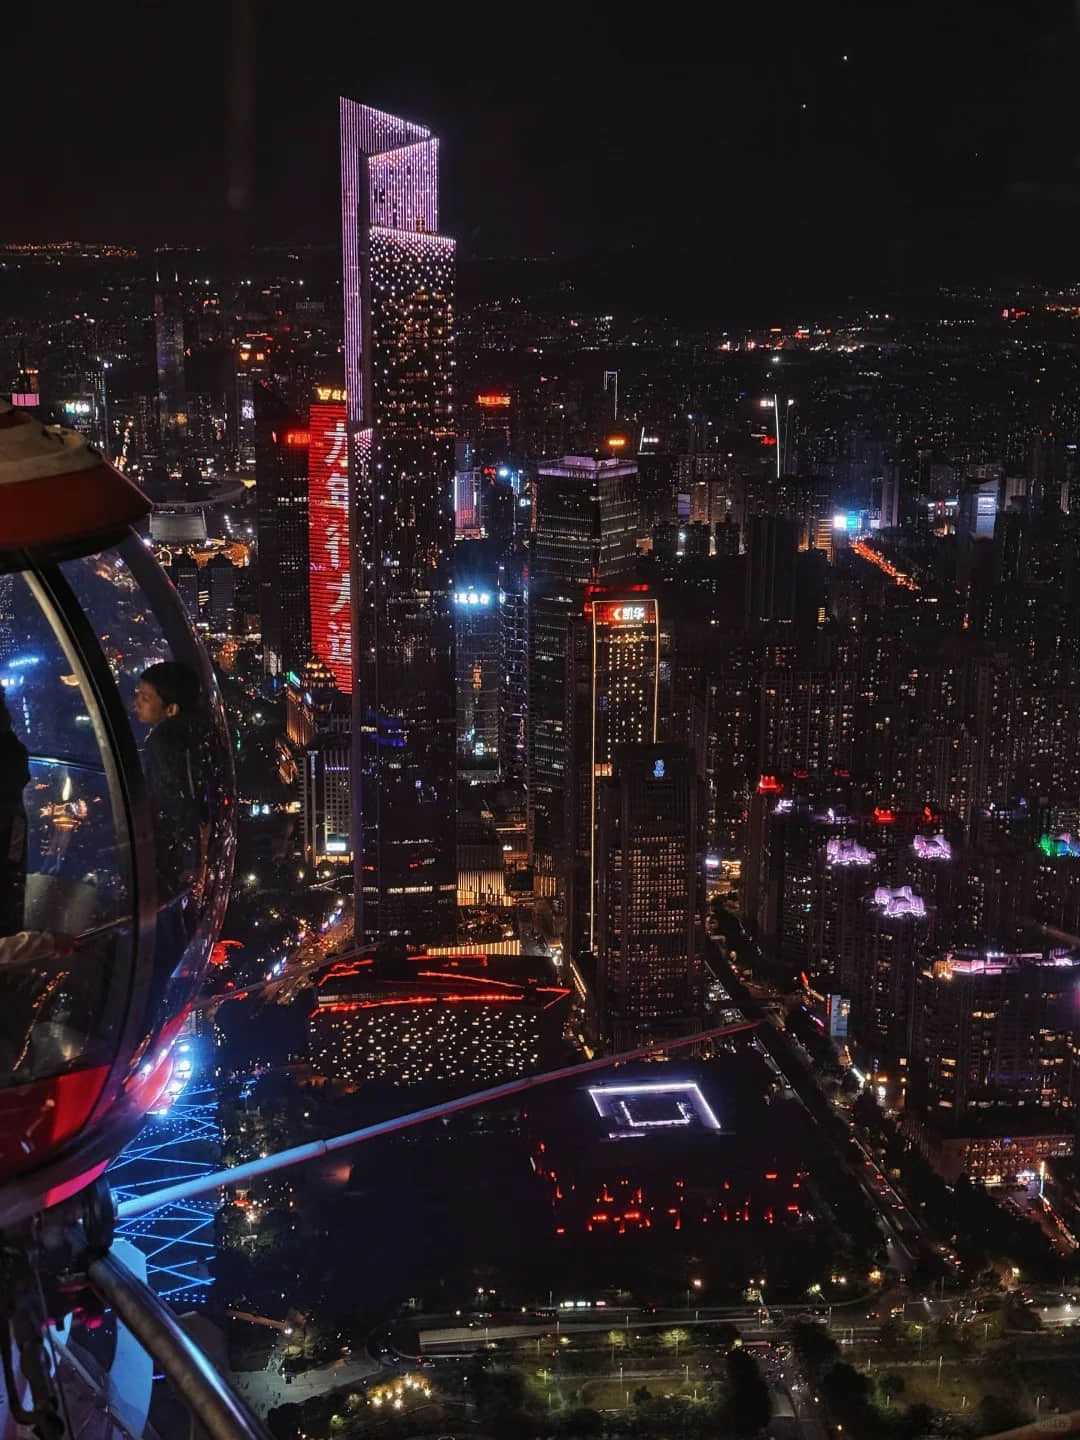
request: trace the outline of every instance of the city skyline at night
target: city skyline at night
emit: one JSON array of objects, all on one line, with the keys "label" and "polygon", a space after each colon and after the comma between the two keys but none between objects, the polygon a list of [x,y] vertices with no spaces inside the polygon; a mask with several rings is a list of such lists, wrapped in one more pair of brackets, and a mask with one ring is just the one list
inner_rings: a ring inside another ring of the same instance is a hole
[{"label": "city skyline at night", "polygon": [[[30,96],[12,36],[13,196],[0,245],[0,959],[0,1239],[9,1300],[0,1331],[46,1440],[185,1440],[193,1384],[216,1440],[456,1439],[913,1440],[1004,1436],[1031,1422],[1080,1425],[1075,1329],[1080,1270],[1080,280],[1068,249],[1077,188],[1068,101],[1080,27],[1075,6],[827,4],[817,10],[659,15],[637,31],[607,17],[328,10],[297,22],[248,0],[211,14],[76,16],[49,35],[51,105]],[[182,1335],[144,1289],[117,1300],[123,1262],[183,1316]],[[0,1432],[20,1392],[0,1386]]]}]

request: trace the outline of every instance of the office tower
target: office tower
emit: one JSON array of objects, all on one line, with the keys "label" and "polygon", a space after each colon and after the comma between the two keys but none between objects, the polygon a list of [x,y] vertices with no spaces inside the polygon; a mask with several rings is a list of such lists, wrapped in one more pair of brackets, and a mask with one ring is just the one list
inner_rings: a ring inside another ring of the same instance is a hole
[{"label": "office tower", "polygon": [[187,420],[183,310],[179,298],[175,293],[157,293],[154,298],[155,340],[158,389],[158,426],[167,461],[177,459],[184,438]]},{"label": "office tower", "polygon": [[205,576],[207,599],[206,622],[212,634],[223,636],[231,634],[235,628],[237,569],[226,555],[220,554],[212,557],[205,565]]},{"label": "office tower", "polygon": [[523,553],[516,553],[499,563],[499,641],[501,672],[500,707],[500,768],[504,779],[519,784],[526,782],[528,761],[529,572]]},{"label": "office tower", "polygon": [[454,241],[438,233],[438,141],[425,129],[344,98],[340,100],[347,426],[352,532],[350,579],[353,614],[353,849],[356,880],[357,936],[402,936],[418,942],[451,936],[456,926],[454,735],[450,554],[453,542],[453,466],[452,369]]},{"label": "office tower", "polygon": [[309,599],[308,475],[310,436],[307,420],[295,414],[267,387],[259,385],[254,394],[258,422],[255,431],[259,593],[264,671],[273,677],[292,671],[299,673],[311,654]]},{"label": "office tower", "polygon": [[991,466],[971,466],[960,494],[957,521],[957,535],[975,540],[993,540],[1002,480],[999,467]]},{"label": "office tower", "polygon": [[181,599],[193,625],[198,625],[200,618],[200,579],[198,563],[191,555],[181,554],[175,557],[170,567],[170,578]]},{"label": "office tower", "polygon": [[507,390],[489,389],[476,395],[472,405],[467,407],[467,431],[476,463],[480,466],[498,467],[505,465],[511,454],[512,396]]},{"label": "office tower", "polygon": [[957,586],[965,596],[982,591],[992,582],[994,562],[993,538],[1000,497],[1001,477],[998,467],[974,466],[969,469],[959,496],[957,516],[957,550],[956,573]]},{"label": "office tower", "polygon": [[491,783],[499,778],[500,734],[500,691],[502,668],[500,661],[500,609],[498,588],[491,580],[458,574],[453,593],[457,752],[458,775],[469,784]]},{"label": "office tower", "polygon": [[345,403],[339,401],[312,402],[309,412],[308,502],[311,647],[318,659],[331,669],[337,688],[345,694],[352,694],[352,623],[349,563],[349,485]]},{"label": "office tower", "polygon": [[483,532],[481,502],[482,469],[474,467],[455,470],[454,479],[455,511],[455,539],[480,538]]},{"label": "office tower", "polygon": [[581,616],[572,617],[569,634],[567,732],[569,799],[572,852],[567,858],[565,880],[571,924],[571,950],[574,955],[594,950],[596,926],[598,793],[613,772],[616,751],[621,747],[654,743],[658,740],[660,685],[660,630],[658,601],[643,587],[590,586]]},{"label": "office tower", "polygon": [[950,1130],[963,1125],[966,1115],[1021,1106],[1045,1110],[1068,1105],[1075,1053],[1077,984],[1080,979],[1080,957],[1066,950],[1004,953],[966,950],[951,952],[918,975],[913,1056],[923,1076],[922,1104],[928,1118]]},{"label": "office tower", "polygon": [[773,515],[757,515],[750,521],[747,549],[747,616],[752,621],[791,621],[795,618],[796,586],[797,525],[793,520]]},{"label": "office tower", "polygon": [[727,516],[715,524],[714,531],[714,552],[718,557],[733,558],[740,554],[741,542],[740,532],[738,524],[733,517]]},{"label": "office tower", "polygon": [[[528,514],[527,510],[519,504],[519,499],[508,477],[500,480],[497,472],[493,475],[485,473],[480,492],[482,532],[501,549],[507,549],[513,546],[520,536],[523,542],[527,537],[527,524],[519,523],[519,513]],[[500,467],[505,474],[508,467]]]},{"label": "office tower", "polygon": [[328,733],[313,737],[301,758],[301,815],[303,835],[303,851],[306,863],[313,866],[328,861],[347,859],[350,852],[351,819],[350,742],[348,735]]},{"label": "office tower", "polygon": [[581,606],[587,584],[615,580],[633,561],[636,549],[637,509],[629,488],[637,471],[633,462],[565,455],[560,461],[539,466],[536,487],[536,518],[530,570],[529,779],[529,834],[531,855],[542,872],[549,872],[568,844],[566,807],[566,670],[568,625],[571,614]]},{"label": "office tower", "polygon": [[900,483],[901,469],[898,464],[892,463],[885,466],[881,479],[881,495],[879,515],[879,528],[884,529],[896,529],[900,523]]},{"label": "office tower", "polygon": [[318,736],[327,734],[348,735],[351,731],[351,697],[338,689],[333,672],[321,661],[313,657],[299,673],[286,677],[285,693],[286,735],[291,746],[299,750],[311,744]]},{"label": "office tower", "polygon": [[683,552],[687,559],[696,560],[708,559],[711,553],[712,541],[712,531],[710,525],[705,522],[692,521],[686,528]]},{"label": "office tower", "polygon": [[234,386],[232,398],[232,434],[236,468],[241,475],[248,476],[253,472],[257,459],[258,390],[270,374],[271,341],[269,336],[255,334],[246,337],[236,345]]},{"label": "office tower", "polygon": [[608,1043],[620,1050],[650,1038],[693,1030],[700,1002],[702,973],[696,921],[697,857],[696,851],[698,782],[693,757],[683,745],[645,743],[616,751],[613,777],[603,784],[599,805],[597,933],[598,999],[601,1021]]}]

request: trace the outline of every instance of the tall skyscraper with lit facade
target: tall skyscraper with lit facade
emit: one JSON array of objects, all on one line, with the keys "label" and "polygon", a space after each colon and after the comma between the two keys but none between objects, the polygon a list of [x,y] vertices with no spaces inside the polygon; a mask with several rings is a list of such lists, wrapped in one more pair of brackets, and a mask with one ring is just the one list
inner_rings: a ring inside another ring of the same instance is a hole
[{"label": "tall skyscraper with lit facade", "polygon": [[450,558],[454,530],[452,375],[454,241],[438,233],[438,140],[421,127],[342,97],[340,102],[346,391],[349,448],[353,699],[353,835],[358,935],[430,940],[453,934],[456,915],[453,629],[450,606]]},{"label": "tall skyscraper with lit facade", "polygon": [[615,753],[612,779],[604,780],[598,806],[598,882],[596,945],[600,1020],[608,1043],[616,1049],[696,1029],[701,996],[702,969],[697,930],[697,772],[692,753],[686,746],[671,744],[621,746]]},{"label": "tall skyscraper with lit facade", "polygon": [[566,673],[568,629],[571,615],[581,606],[587,585],[617,578],[635,557],[638,511],[632,488],[638,470],[632,462],[577,456],[566,456],[539,467],[536,484],[536,519],[530,569],[529,756],[529,839],[534,862],[542,873],[565,861],[568,842],[567,799]]},{"label": "tall skyscraper with lit facade", "polygon": [[184,436],[187,424],[187,411],[183,309],[176,293],[159,293],[154,296],[155,340],[158,392],[158,422],[163,446],[169,459]]},{"label": "tall skyscraper with lit facade", "polygon": [[311,633],[309,614],[310,559],[309,550],[309,456],[310,434],[306,415],[295,414],[268,386],[258,385],[253,396],[257,421],[254,431],[258,549],[259,604],[264,666],[270,676],[301,671],[311,655]]},{"label": "tall skyscraper with lit facade", "polygon": [[571,620],[569,648],[569,703],[567,708],[572,848],[567,877],[568,908],[571,916],[571,941],[574,954],[595,948],[596,923],[598,803],[604,783],[613,776],[616,747],[655,743],[659,737],[660,633],[658,600],[643,586],[625,588],[590,586],[582,613]]},{"label": "tall skyscraper with lit facade", "polygon": [[309,408],[310,444],[308,474],[308,501],[310,576],[311,646],[318,658],[332,671],[337,688],[347,695],[352,691],[352,637],[348,449],[344,400],[316,400]]}]

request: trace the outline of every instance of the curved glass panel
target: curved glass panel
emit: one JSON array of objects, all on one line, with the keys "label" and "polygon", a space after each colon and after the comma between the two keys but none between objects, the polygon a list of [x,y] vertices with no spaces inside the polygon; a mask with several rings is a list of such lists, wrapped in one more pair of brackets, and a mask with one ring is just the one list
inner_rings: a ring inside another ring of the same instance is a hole
[{"label": "curved glass panel", "polygon": [[187,1012],[198,990],[227,903],[233,856],[231,820],[231,759],[220,696],[204,651],[195,639],[174,589],[135,536],[118,547],[89,558],[66,562],[60,567],[101,643],[136,736],[153,833],[154,887],[156,894],[155,953],[151,1013],[131,1063],[137,1064],[154,1041],[169,1039]]},{"label": "curved glass panel", "polygon": [[104,727],[76,657],[61,639],[62,631],[49,603],[24,574],[0,578],[0,939],[0,1086],[20,1086],[79,1068],[107,1066],[112,1060],[127,1004],[134,956],[129,838],[124,817],[117,809],[110,784],[111,760],[103,751]]}]

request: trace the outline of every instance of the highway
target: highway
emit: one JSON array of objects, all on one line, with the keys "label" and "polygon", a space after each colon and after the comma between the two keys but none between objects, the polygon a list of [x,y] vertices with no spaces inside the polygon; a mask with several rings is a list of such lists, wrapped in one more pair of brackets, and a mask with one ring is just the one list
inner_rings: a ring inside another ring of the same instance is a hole
[{"label": "highway", "polygon": [[[584,1312],[567,1310],[554,1319],[495,1315],[487,1322],[476,1320],[454,1324],[437,1324],[449,1317],[430,1317],[427,1327],[419,1329],[422,1354],[433,1355],[452,1349],[457,1353],[470,1353],[500,1339],[515,1342],[570,1336],[596,1336],[599,1348],[609,1344],[606,1337],[613,1329],[636,1333],[680,1327],[735,1326],[746,1339],[772,1339],[782,1323],[810,1314],[804,1306],[766,1307],[769,1321],[762,1322],[763,1307],[755,1304],[723,1307],[670,1308],[644,1315],[637,1311],[611,1307]],[[831,1329],[839,1336],[876,1337],[881,1321],[866,1314],[869,1302],[865,1297],[829,1307]]]}]

